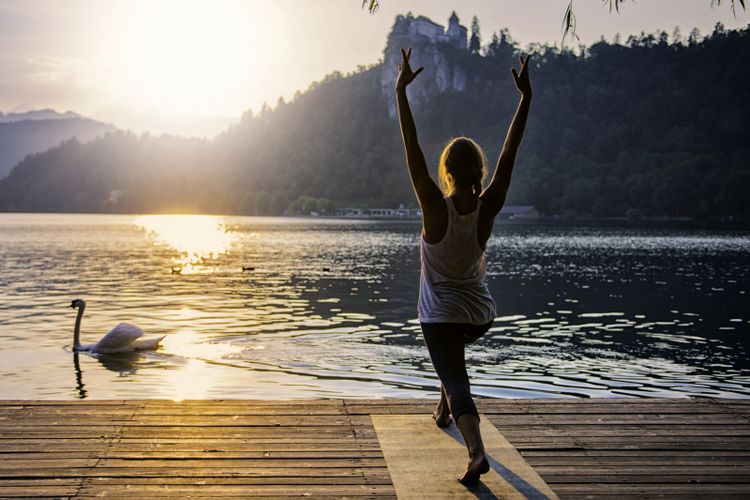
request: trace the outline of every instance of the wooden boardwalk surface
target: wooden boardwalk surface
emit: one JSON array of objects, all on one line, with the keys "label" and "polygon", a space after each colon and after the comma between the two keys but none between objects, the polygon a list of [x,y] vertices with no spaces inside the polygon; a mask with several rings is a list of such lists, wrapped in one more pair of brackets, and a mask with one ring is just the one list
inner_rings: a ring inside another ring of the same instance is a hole
[{"label": "wooden boardwalk surface", "polygon": [[[370,416],[374,414],[430,414],[436,400],[393,400],[338,400],[282,401],[210,400],[175,402],[160,400],[0,401],[0,497],[24,496],[75,497],[98,496],[140,498],[163,496],[250,496],[365,497],[396,496]],[[478,407],[561,498],[603,497],[620,498],[629,495],[640,498],[670,495],[674,498],[705,497],[750,497],[750,400],[693,399],[615,399],[479,400]]]}]

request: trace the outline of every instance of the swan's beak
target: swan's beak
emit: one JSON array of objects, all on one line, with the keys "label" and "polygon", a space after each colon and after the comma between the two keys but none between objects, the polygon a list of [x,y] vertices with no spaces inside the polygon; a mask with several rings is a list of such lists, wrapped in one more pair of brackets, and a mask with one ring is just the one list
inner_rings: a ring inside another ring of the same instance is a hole
[{"label": "swan's beak", "polygon": [[71,301],[71,303],[69,307],[71,308],[75,308],[76,307],[75,302],[76,301]]}]

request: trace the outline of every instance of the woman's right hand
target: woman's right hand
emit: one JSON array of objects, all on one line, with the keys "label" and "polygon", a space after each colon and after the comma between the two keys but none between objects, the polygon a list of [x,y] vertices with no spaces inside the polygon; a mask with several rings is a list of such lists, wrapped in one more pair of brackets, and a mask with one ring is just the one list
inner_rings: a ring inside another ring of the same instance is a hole
[{"label": "woman's right hand", "polygon": [[519,60],[521,64],[521,69],[519,73],[516,72],[515,68],[511,68],[511,72],[516,86],[524,97],[531,97],[532,91],[529,77],[528,64],[531,56],[529,54],[525,59],[519,55]]},{"label": "woman's right hand", "polygon": [[403,90],[414,80],[417,75],[423,71],[424,67],[419,67],[416,71],[412,71],[409,60],[411,55],[412,49],[410,48],[406,52],[402,47],[401,51],[402,57],[402,62],[398,65],[399,73],[396,82],[396,91]]}]

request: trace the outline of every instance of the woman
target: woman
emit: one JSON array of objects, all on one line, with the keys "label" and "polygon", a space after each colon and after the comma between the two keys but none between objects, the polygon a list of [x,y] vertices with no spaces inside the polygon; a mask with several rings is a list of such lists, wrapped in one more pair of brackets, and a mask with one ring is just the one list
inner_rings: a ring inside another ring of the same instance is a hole
[{"label": "woman", "polygon": [[496,315],[495,304],[487,286],[484,250],[496,217],[505,201],[517,152],[523,136],[532,96],[528,68],[529,57],[520,58],[521,68],[519,73],[512,69],[512,75],[521,97],[490,184],[484,191],[481,185],[487,171],[482,150],[473,140],[463,137],[455,138],[446,145],[440,157],[438,173],[442,192],[430,176],[418,141],[416,128],[407,98],[406,88],[424,68],[413,71],[410,66],[411,49],[402,51],[402,59],[396,84],[398,112],[410,178],[423,214],[421,246],[421,269],[418,311],[423,334],[433,365],[441,382],[441,400],[433,416],[438,426],[444,427],[450,424],[451,413],[464,439],[470,456],[466,471],[457,479],[464,484],[476,483],[489,468],[480,432],[478,412],[472,399],[465,362],[464,345],[476,340],[489,330]]}]

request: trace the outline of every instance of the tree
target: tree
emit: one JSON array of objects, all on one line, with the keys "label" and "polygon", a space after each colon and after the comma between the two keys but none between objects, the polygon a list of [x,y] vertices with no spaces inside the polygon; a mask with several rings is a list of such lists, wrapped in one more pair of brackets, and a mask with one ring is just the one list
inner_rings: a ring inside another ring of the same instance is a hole
[{"label": "tree", "polygon": [[700,32],[698,28],[694,28],[690,33],[688,37],[688,44],[691,46],[697,45],[700,41],[701,39]]},{"label": "tree", "polygon": [[683,38],[679,26],[676,26],[673,31],[672,36],[672,43],[675,45],[681,45],[683,42]]},{"label": "tree", "polygon": [[479,22],[476,15],[472,18],[471,29],[471,35],[469,43],[469,51],[474,54],[478,54],[481,46],[480,33]]},{"label": "tree", "polygon": [[491,58],[500,59],[507,61],[511,59],[516,49],[514,40],[511,37],[507,28],[503,28],[498,33],[493,33],[492,38],[486,49],[486,55]]}]

